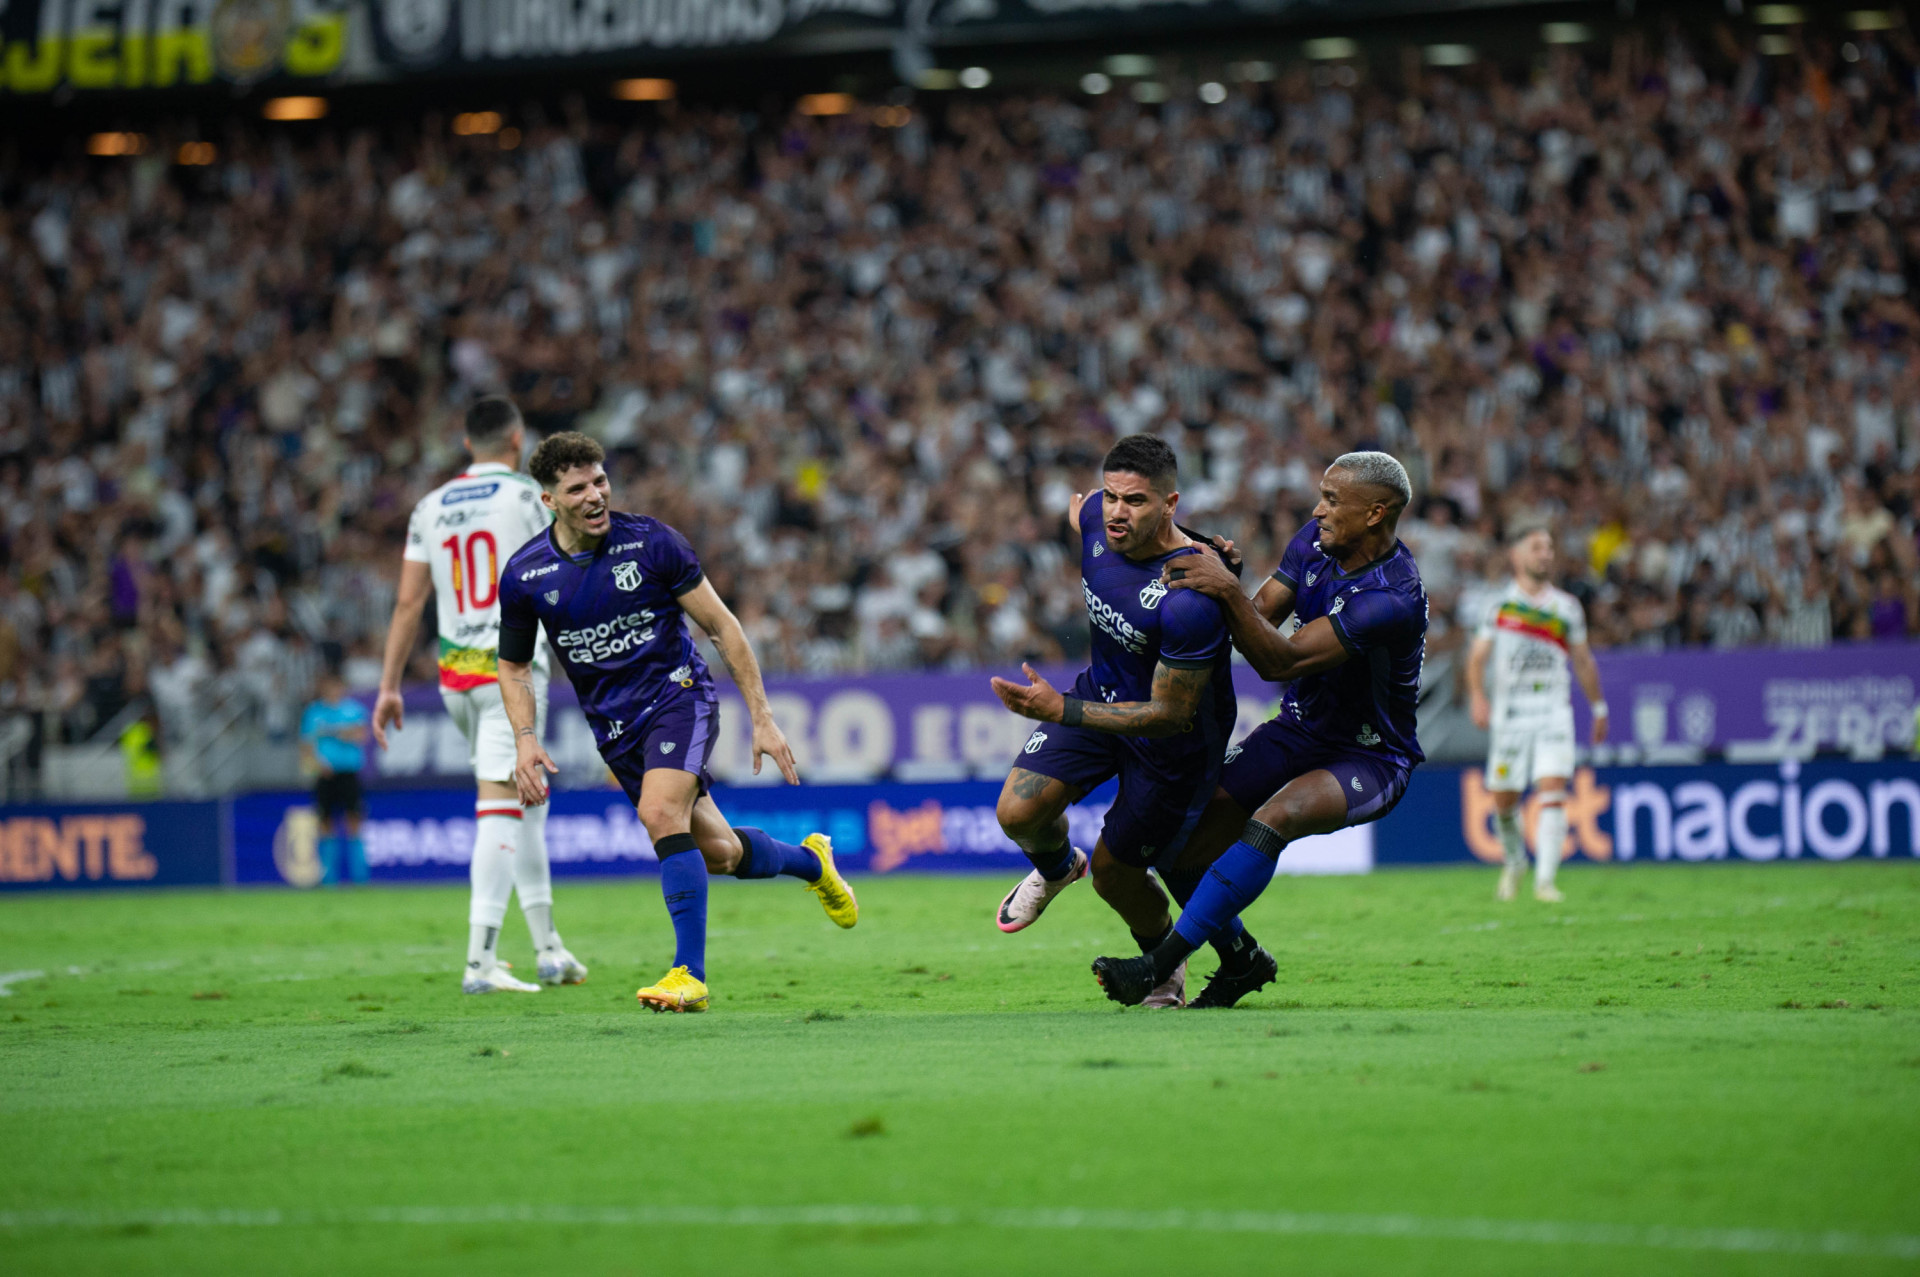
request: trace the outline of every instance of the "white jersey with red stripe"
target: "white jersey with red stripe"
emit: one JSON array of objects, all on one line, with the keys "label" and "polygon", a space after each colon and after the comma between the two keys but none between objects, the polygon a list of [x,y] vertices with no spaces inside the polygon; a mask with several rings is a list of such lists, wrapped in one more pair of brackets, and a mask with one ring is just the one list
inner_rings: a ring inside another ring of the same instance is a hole
[{"label": "white jersey with red stripe", "polygon": [[[477,463],[421,500],[410,517],[404,559],[429,564],[436,597],[439,640],[439,677],[442,690],[459,691],[497,683],[499,574],[512,554],[533,537],[544,533],[552,518],[541,502],[538,482],[502,463]],[[544,676],[549,668],[549,651],[543,642],[535,650],[534,667]]]},{"label": "white jersey with red stripe", "polygon": [[1511,719],[1547,718],[1571,713],[1570,648],[1587,642],[1585,618],[1580,601],[1567,592],[1547,584],[1537,593],[1529,593],[1516,581],[1492,601],[1476,635],[1493,642],[1485,679],[1496,724]]}]

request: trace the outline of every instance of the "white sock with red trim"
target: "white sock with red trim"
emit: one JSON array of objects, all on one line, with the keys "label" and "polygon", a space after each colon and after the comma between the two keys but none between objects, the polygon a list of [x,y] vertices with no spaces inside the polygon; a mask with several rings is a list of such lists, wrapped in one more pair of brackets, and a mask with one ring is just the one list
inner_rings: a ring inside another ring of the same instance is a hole
[{"label": "white sock with red trim", "polygon": [[524,809],[517,852],[512,865],[514,883],[536,950],[543,953],[561,949],[563,945],[552,923],[552,886],[545,834],[550,803]]},{"label": "white sock with red trim", "polygon": [[518,849],[523,813],[518,800],[481,798],[476,801],[476,832],[470,870],[471,888],[470,935],[467,965],[470,971],[488,972],[495,965],[497,940],[514,884],[514,858]]}]

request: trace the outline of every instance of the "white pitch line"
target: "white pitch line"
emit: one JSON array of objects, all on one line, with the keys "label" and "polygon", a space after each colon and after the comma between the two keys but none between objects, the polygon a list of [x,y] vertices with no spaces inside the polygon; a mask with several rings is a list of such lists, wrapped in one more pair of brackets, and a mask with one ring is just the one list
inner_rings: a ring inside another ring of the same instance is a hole
[{"label": "white pitch line", "polygon": [[812,1226],[890,1227],[967,1226],[1070,1232],[1191,1232],[1313,1235],[1569,1246],[1610,1246],[1710,1252],[1812,1254],[1920,1260],[1920,1235],[1867,1235],[1840,1231],[1810,1233],[1748,1228],[1699,1228],[1614,1224],[1277,1211],[1157,1211],[982,1209],[870,1205],[787,1207],[624,1206],[596,1207],[498,1205],[467,1207],[374,1207],[331,1209],[209,1209],[0,1211],[0,1229],[92,1229],[136,1226],[261,1228],[391,1224],[441,1226],[516,1224],[635,1226],[684,1225],[745,1228]]},{"label": "white pitch line", "polygon": [[39,970],[21,970],[12,972],[0,973],[0,997],[6,997],[13,996],[12,984],[43,978],[46,972]]}]

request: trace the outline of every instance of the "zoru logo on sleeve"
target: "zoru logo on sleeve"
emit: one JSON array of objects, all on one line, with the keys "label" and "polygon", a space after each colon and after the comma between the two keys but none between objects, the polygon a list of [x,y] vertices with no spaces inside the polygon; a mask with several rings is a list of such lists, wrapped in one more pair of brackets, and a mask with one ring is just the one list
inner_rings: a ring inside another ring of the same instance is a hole
[{"label": "zoru logo on sleeve", "polygon": [[550,590],[545,593],[544,598],[547,604],[552,605],[556,603],[559,596],[559,589]]},{"label": "zoru logo on sleeve", "polygon": [[1139,600],[1142,606],[1149,610],[1155,610],[1168,592],[1167,586],[1159,580],[1152,580],[1139,592]]},{"label": "zoru logo on sleeve", "polygon": [[621,589],[627,591],[637,590],[643,581],[637,562],[626,561],[614,565],[613,572],[615,584]]}]

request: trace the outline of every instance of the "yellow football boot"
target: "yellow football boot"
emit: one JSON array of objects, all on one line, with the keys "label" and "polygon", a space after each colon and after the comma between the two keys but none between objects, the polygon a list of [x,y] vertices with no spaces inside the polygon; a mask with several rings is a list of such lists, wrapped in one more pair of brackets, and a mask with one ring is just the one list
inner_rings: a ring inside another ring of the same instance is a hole
[{"label": "yellow football boot", "polygon": [[683,965],[673,968],[655,984],[638,990],[637,999],[655,1012],[706,1012],[709,1008],[709,990],[702,981],[692,976],[688,968]]},{"label": "yellow football boot", "polygon": [[822,872],[818,880],[808,885],[807,889],[818,897],[828,917],[842,929],[855,927],[859,917],[858,903],[850,886],[835,867],[830,839],[825,834],[815,833],[804,838],[801,846],[813,852],[821,862]]}]

